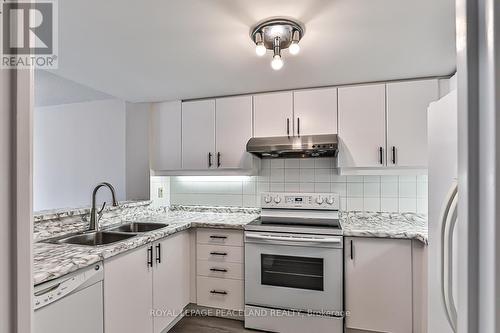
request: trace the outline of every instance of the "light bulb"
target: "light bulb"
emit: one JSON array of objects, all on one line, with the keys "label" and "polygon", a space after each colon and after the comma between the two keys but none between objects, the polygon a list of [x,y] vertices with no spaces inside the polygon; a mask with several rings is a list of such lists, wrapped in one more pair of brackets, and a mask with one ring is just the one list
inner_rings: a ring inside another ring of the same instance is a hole
[{"label": "light bulb", "polygon": [[293,41],[289,48],[289,50],[290,54],[295,55],[297,55],[300,51],[300,47],[298,43],[298,42]]},{"label": "light bulb", "polygon": [[266,48],[262,42],[261,42],[256,45],[256,49],[255,49],[257,56],[261,56],[265,55],[267,50],[266,49]]},{"label": "light bulb", "polygon": [[283,66],[283,60],[282,60],[280,55],[275,55],[271,63],[271,67],[275,70],[280,70]]}]

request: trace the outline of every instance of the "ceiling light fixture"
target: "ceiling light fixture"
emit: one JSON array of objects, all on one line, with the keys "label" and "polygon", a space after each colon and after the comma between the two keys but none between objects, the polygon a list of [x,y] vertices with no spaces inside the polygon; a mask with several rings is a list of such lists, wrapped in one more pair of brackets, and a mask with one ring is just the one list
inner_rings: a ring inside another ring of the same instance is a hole
[{"label": "ceiling light fixture", "polygon": [[263,42],[262,35],[261,33],[257,33],[255,37],[256,47],[256,54],[259,56],[264,56],[267,50]]},{"label": "ceiling light fixture", "polygon": [[295,55],[299,53],[300,49],[299,43],[305,32],[304,26],[300,22],[285,18],[271,18],[261,22],[251,29],[250,35],[256,46],[256,55],[261,56],[265,55],[267,50],[273,50],[273,58],[271,62],[271,67],[275,70],[279,70],[283,67],[282,50],[289,49],[290,54]]}]

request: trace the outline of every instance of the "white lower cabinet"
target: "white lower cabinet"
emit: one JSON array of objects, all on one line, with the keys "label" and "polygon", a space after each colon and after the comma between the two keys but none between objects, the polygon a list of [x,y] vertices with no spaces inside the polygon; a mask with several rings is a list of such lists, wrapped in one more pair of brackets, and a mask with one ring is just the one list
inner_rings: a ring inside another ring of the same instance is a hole
[{"label": "white lower cabinet", "polygon": [[197,303],[198,305],[229,310],[243,311],[244,307],[244,301],[243,303],[244,295],[244,284],[243,280],[239,280],[218,278],[214,278],[199,276],[197,278]]},{"label": "white lower cabinet", "polygon": [[197,243],[196,247],[197,255],[197,276],[196,280],[197,300],[197,305],[230,310],[242,311],[244,308],[244,265],[243,242],[243,231],[212,229],[205,229],[201,228],[197,230]]},{"label": "white lower cabinet", "polygon": [[[182,312],[187,304],[189,304],[190,296],[190,241],[188,232],[181,232],[169,237],[155,245],[156,258],[155,269],[153,275],[153,309],[165,312],[160,316],[155,316],[153,324],[155,333],[160,333],[165,328],[169,326]],[[162,253],[158,259],[158,253]]]},{"label": "white lower cabinet", "polygon": [[137,333],[160,332],[171,324],[189,302],[190,278],[190,267],[189,263],[190,253],[189,235],[187,230],[159,241],[105,261],[104,266],[104,307],[105,333]]},{"label": "white lower cabinet", "polygon": [[153,332],[153,322],[150,312],[152,308],[153,269],[147,265],[150,258],[150,244],[117,257],[112,258],[104,262],[104,307],[105,329],[105,333],[120,333]]},{"label": "white lower cabinet", "polygon": [[346,317],[346,328],[354,330],[362,330],[378,332],[405,333],[413,333],[412,264],[412,240],[352,237],[345,239],[345,309],[349,313]]}]

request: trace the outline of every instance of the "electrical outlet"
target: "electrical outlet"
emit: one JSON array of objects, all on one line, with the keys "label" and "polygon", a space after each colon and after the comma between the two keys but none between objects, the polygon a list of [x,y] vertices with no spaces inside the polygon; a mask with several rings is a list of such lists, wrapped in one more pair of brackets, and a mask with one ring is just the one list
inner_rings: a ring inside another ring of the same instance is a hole
[{"label": "electrical outlet", "polygon": [[159,187],[158,189],[157,196],[159,199],[163,198],[164,194],[164,189],[163,187]]}]

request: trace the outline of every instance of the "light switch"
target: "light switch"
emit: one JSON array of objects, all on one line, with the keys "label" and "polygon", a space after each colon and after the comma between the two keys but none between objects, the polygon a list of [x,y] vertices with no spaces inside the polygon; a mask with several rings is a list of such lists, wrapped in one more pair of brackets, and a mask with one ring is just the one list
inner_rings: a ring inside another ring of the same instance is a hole
[{"label": "light switch", "polygon": [[164,190],[164,188],[163,187],[159,187],[158,189],[157,196],[159,199],[163,198]]}]

